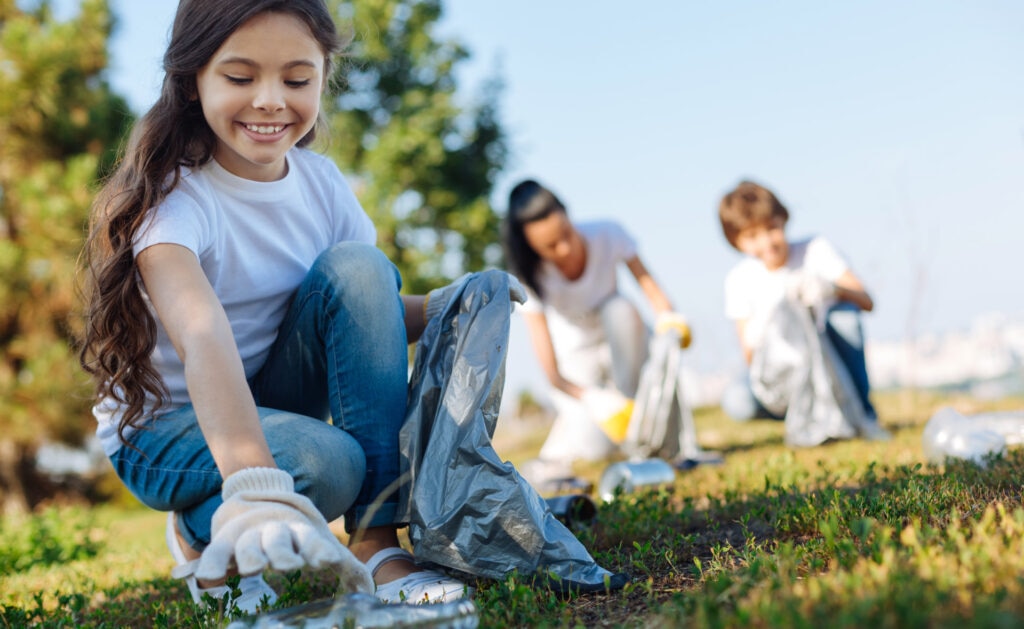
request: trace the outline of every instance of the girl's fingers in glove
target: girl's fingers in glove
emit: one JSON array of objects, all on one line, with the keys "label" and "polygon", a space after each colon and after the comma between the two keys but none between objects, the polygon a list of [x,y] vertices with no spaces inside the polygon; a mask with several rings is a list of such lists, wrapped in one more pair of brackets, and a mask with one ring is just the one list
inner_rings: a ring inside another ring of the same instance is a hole
[{"label": "girl's fingers in glove", "polygon": [[293,527],[293,533],[307,563],[316,568],[331,568],[339,577],[341,591],[358,591],[372,594],[375,589],[371,574],[365,565],[356,558],[349,549],[340,543],[327,528],[315,527]]},{"label": "girl's fingers in glove", "polygon": [[339,586],[342,591],[349,592],[360,592],[371,594],[375,591],[375,586],[371,574],[364,564],[355,560],[355,564],[339,564],[334,567],[335,571],[338,575],[340,580]]},{"label": "girl's fingers in glove", "polygon": [[248,528],[239,534],[235,542],[235,560],[239,573],[243,576],[249,576],[263,572],[267,568],[268,560],[264,547],[261,531],[257,528]]},{"label": "girl's fingers in glove", "polygon": [[268,522],[261,530],[261,546],[271,568],[280,571],[286,571],[297,570],[305,565],[304,559],[296,550],[296,546],[291,527],[280,522]]},{"label": "girl's fingers in glove", "polygon": [[229,569],[233,564],[233,559],[235,551],[232,539],[220,538],[211,541],[202,554],[199,562],[194,573],[197,579],[211,581],[226,578]]},{"label": "girl's fingers in glove", "polygon": [[346,550],[342,544],[333,536],[328,529],[322,531],[311,525],[295,523],[291,528],[296,547],[307,564],[314,568],[320,568],[332,565],[342,560],[342,551]]},{"label": "girl's fingers in glove", "polygon": [[375,587],[372,576],[366,565],[361,562],[346,548],[342,546],[343,554],[339,561],[335,562],[330,566],[339,577],[340,581],[339,586],[342,591],[353,592],[362,592],[371,594],[375,591]]}]

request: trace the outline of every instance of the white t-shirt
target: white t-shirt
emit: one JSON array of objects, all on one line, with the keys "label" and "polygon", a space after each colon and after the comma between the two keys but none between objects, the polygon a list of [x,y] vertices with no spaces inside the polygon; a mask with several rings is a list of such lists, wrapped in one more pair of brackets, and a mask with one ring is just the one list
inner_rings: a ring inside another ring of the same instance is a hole
[{"label": "white t-shirt", "polygon": [[[267,183],[244,179],[231,174],[213,160],[196,170],[184,169],[179,184],[152,213],[137,236],[133,251],[137,254],[151,245],[169,243],[184,246],[194,253],[228,317],[247,377],[253,376],[263,365],[294,293],[321,252],[341,241],[376,242],[376,230],[336,165],[324,156],[298,147],[287,154],[288,172],[283,179]],[[157,344],[152,355],[153,366],[160,374],[170,393],[167,408],[174,409],[189,402],[182,363],[157,318]],[[121,412],[109,398],[93,408],[99,424],[97,433],[108,454],[121,447],[115,431]]]},{"label": "white t-shirt", "polygon": [[553,263],[542,261],[538,268],[536,281],[545,296],[541,300],[532,290],[527,289],[528,300],[521,307],[524,312],[543,312],[546,316],[556,352],[561,348],[577,347],[597,341],[604,336],[596,310],[602,303],[617,292],[617,267],[637,255],[637,243],[618,223],[611,221],[576,222],[575,227],[585,241],[587,249],[586,265],[581,276],[575,280],[568,280]]},{"label": "white t-shirt", "polygon": [[788,278],[796,273],[811,273],[834,282],[849,269],[847,262],[825,238],[818,236],[789,243],[789,253],[786,263],[778,270],[768,270],[761,261],[753,257],[746,257],[734,266],[726,276],[724,286],[725,315],[733,321],[746,320],[744,344],[751,348],[759,347],[767,317],[778,303],[785,297]]}]

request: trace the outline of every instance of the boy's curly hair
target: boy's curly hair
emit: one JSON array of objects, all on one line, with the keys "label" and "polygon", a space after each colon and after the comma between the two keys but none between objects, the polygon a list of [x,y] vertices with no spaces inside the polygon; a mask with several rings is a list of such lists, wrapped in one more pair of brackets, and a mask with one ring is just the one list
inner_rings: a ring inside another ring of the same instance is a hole
[{"label": "boy's curly hair", "polygon": [[719,217],[724,235],[729,244],[738,250],[737,239],[741,231],[751,226],[771,223],[772,219],[780,218],[785,222],[789,217],[788,210],[770,190],[752,181],[743,180],[733,190],[724,195],[719,205]]}]

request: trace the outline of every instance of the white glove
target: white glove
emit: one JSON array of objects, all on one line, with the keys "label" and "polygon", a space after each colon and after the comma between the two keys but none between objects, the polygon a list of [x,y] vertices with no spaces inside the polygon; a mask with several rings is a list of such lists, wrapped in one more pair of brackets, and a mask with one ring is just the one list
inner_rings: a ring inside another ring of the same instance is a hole
[{"label": "white glove", "polygon": [[675,312],[663,312],[657,316],[655,327],[656,334],[661,334],[670,331],[674,331],[678,334],[679,340],[679,345],[681,349],[688,348],[692,341],[692,331],[685,317]]},{"label": "white glove", "polygon": [[[474,273],[466,273],[448,285],[430,291],[426,296],[424,303],[424,321],[428,322],[444,308],[450,299],[453,293],[461,287]],[[525,303],[527,295],[516,277],[506,273],[509,284],[509,292],[511,300],[520,303]]]},{"label": "white glove", "polygon": [[260,573],[267,568],[282,571],[294,570],[307,565],[314,568],[332,568],[340,577],[342,590],[373,593],[374,585],[370,572],[330,531],[327,521],[308,498],[294,491],[294,481],[286,471],[274,468],[247,468],[231,474],[225,481],[222,488],[223,503],[215,512],[212,519],[212,540],[202,554],[194,576],[200,579],[211,580],[223,578],[232,563],[236,565],[239,573],[244,576]]},{"label": "white glove", "polygon": [[816,274],[805,272],[801,272],[790,277],[787,289],[787,294],[790,298],[807,307],[819,307],[834,298],[836,294],[836,288],[834,283]]},{"label": "white glove", "polygon": [[634,405],[633,401],[614,389],[592,387],[584,390],[581,400],[589,415],[605,433],[613,443],[619,444],[624,441]]}]

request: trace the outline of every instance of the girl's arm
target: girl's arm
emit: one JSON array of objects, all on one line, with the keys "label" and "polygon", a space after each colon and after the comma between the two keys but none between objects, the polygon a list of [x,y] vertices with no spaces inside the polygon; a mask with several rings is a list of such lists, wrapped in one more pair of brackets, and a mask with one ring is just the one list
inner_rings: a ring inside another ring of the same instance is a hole
[{"label": "girl's arm", "polygon": [[576,398],[581,398],[583,391],[581,387],[565,379],[559,372],[550,333],[545,315],[541,312],[524,312],[523,315],[536,357],[552,386]]},{"label": "girl's arm", "polygon": [[654,310],[655,315],[666,313],[673,311],[673,307],[670,301],[660,286],[649,272],[638,256],[634,257],[626,261],[626,265],[632,273],[643,292]]},{"label": "girl's arm", "polygon": [[866,312],[871,312],[874,306],[872,298],[866,290],[858,277],[852,271],[847,270],[834,282],[836,297],[838,300],[851,302]]},{"label": "girl's arm", "polygon": [[255,403],[247,384],[241,360],[226,314],[204,274],[194,253],[182,246],[171,244],[157,244],[143,250],[136,258],[139,271],[157,314],[184,365],[187,388],[201,429],[213,457],[224,479],[240,469],[254,467],[276,467],[260,425]]}]

